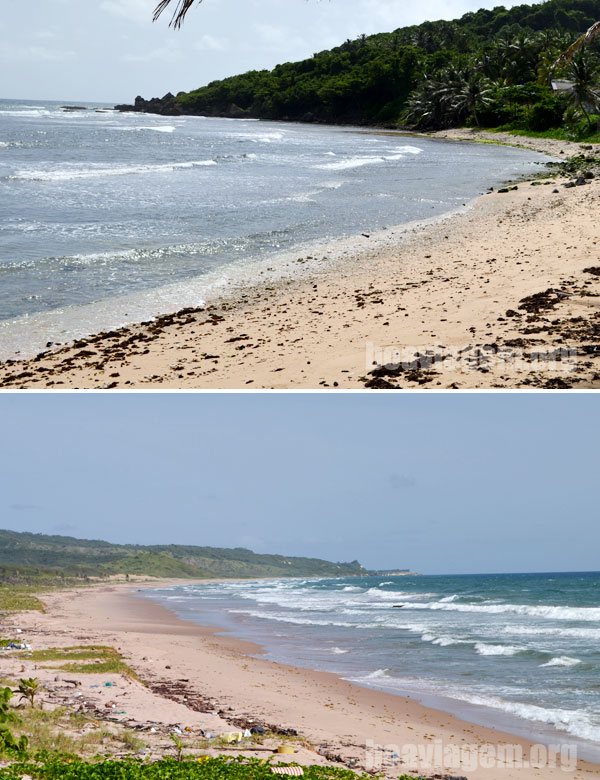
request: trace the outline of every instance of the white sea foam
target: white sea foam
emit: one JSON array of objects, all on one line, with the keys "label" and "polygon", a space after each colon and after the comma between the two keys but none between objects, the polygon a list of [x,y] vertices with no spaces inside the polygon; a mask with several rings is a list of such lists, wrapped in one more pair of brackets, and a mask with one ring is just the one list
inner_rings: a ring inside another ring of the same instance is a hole
[{"label": "white sea foam", "polygon": [[371,625],[364,625],[353,623],[332,619],[323,619],[303,618],[289,614],[273,613],[265,611],[255,610],[246,610],[232,609],[228,611],[232,614],[239,614],[257,618],[288,623],[295,625],[318,626],[330,626],[354,628],[371,628]]},{"label": "white sea foam", "polygon": [[21,117],[38,117],[49,116],[52,112],[43,109],[31,108],[33,109],[17,110],[9,110],[11,109],[0,110],[0,115],[14,116]]},{"label": "white sea foam", "polygon": [[478,706],[498,710],[530,722],[537,722],[552,726],[556,729],[576,737],[594,742],[600,742],[600,723],[597,715],[580,710],[570,710],[559,708],[547,708],[532,704],[500,698],[492,694],[478,693],[420,680],[395,678],[385,674],[380,674],[381,670],[367,675],[347,678],[351,681],[401,693],[410,692],[417,696],[426,691]]},{"label": "white sea foam", "polygon": [[410,154],[417,155],[422,153],[423,149],[414,146],[406,145],[402,145],[404,146],[395,147],[393,152],[404,154]]},{"label": "white sea foam", "polygon": [[336,646],[337,647],[332,648],[331,652],[336,655],[345,654],[349,653],[349,649],[343,649]]},{"label": "white sea foam", "polygon": [[52,170],[26,170],[18,171],[8,178],[15,180],[32,181],[65,181],[81,179],[97,178],[126,175],[161,173],[166,173],[182,169],[191,169],[199,167],[214,166],[218,164],[213,160],[196,160],[190,161],[163,164],[131,165],[117,165],[108,167],[100,165],[96,167],[78,168],[74,166],[59,168]]},{"label": "white sea foam", "polygon": [[560,656],[551,658],[548,662],[540,665],[543,667],[570,667],[575,666],[581,663],[581,660],[579,659],[567,656]]},{"label": "white sea foam", "polygon": [[413,601],[435,597],[437,594],[432,592],[418,593],[414,593],[398,591],[383,591],[378,588],[370,588],[365,592],[365,596],[369,597],[372,600],[387,602],[401,603],[410,602],[411,607]]},{"label": "white sea foam", "polygon": [[345,160],[322,164],[318,164],[313,166],[314,169],[323,170],[348,170],[375,164],[379,164],[385,161],[384,157],[377,157],[372,156],[368,157],[355,157]]},{"label": "white sea foam", "polygon": [[576,710],[569,710],[558,708],[546,708],[531,704],[503,700],[492,697],[471,696],[467,694],[460,697],[474,704],[495,708],[527,720],[551,725],[559,731],[563,731],[577,737],[595,742],[600,742],[600,724],[594,721],[593,716],[585,712]]},{"label": "white sea foam", "polygon": [[141,131],[151,131],[170,134],[176,132],[176,127],[172,125],[162,125],[160,126],[144,126],[124,127],[118,126],[112,129],[124,131],[136,132]]},{"label": "white sea foam", "polygon": [[515,626],[507,625],[502,630],[506,633],[519,636],[544,636],[568,638],[579,639],[586,639],[600,641],[600,628],[576,627],[553,627],[531,626],[523,626],[519,625]]},{"label": "white sea foam", "polygon": [[504,645],[490,644],[479,642],[474,645],[476,652],[483,656],[513,656],[527,648],[511,645]]},{"label": "white sea foam", "polygon": [[384,678],[388,676],[388,668],[379,669],[365,675],[364,678],[366,680],[372,680]]},{"label": "white sea foam", "polygon": [[407,604],[412,609],[467,612],[487,614],[502,614],[507,613],[556,620],[562,620],[592,622],[600,622],[600,608],[592,607],[540,606],[515,604],[460,604],[438,601],[434,602]]},{"label": "white sea foam", "polygon": [[282,131],[262,131],[264,132],[246,133],[233,133],[228,137],[248,140],[254,143],[262,143],[269,144],[283,139],[286,134]]},{"label": "white sea foam", "polygon": [[444,647],[466,644],[473,644],[470,640],[461,639],[448,635],[437,636],[427,632],[422,635],[421,639],[426,642],[430,642],[432,644]]}]

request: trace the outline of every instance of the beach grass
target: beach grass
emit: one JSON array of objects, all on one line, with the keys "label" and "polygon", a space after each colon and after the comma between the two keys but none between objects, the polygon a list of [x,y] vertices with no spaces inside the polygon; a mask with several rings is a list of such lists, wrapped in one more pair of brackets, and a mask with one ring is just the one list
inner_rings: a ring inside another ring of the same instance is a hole
[{"label": "beach grass", "polygon": [[27,736],[29,754],[34,755],[40,752],[66,759],[72,760],[84,755],[91,757],[97,756],[99,751],[112,749],[137,751],[146,744],[131,731],[126,730],[112,731],[103,723],[81,713],[74,713],[63,707],[47,710],[35,707],[18,708],[19,721],[14,730],[18,736]]},{"label": "beach grass", "polygon": [[40,611],[42,612],[46,610],[43,603],[35,594],[35,588],[26,586],[0,586],[0,611]]},{"label": "beach grass", "polygon": [[80,645],[61,648],[53,648],[31,651],[21,655],[33,661],[42,663],[52,662],[44,667],[72,673],[87,674],[120,674],[133,679],[139,680],[138,676],[124,660],[119,652],[110,646],[98,645]]}]

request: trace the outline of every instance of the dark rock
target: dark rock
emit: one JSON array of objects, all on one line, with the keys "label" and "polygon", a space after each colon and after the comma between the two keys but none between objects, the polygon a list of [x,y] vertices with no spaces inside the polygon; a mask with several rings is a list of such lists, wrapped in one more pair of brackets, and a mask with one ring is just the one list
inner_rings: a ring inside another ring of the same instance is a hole
[{"label": "dark rock", "polygon": [[235,118],[243,118],[249,116],[248,112],[235,104],[231,104],[228,108],[226,113],[228,117]]},{"label": "dark rock", "polygon": [[151,113],[169,116],[177,116],[183,113],[176,97],[172,93],[168,93],[161,98],[156,97],[146,101],[141,95],[136,97],[133,105],[125,104],[116,105],[115,109],[122,112],[128,112]]}]

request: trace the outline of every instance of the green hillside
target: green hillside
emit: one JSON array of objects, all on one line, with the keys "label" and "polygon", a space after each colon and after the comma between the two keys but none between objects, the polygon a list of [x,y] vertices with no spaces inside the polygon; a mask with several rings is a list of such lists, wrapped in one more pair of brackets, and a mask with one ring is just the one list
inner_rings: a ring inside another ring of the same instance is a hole
[{"label": "green hillside", "polygon": [[57,577],[67,578],[100,577],[116,574],[144,575],[162,577],[197,578],[221,577],[346,576],[366,573],[357,561],[350,563],[334,563],[319,559],[261,554],[242,548],[231,549],[180,545],[119,545],[97,540],[84,540],[68,537],[0,530],[0,582],[43,584]]},{"label": "green hillside", "polygon": [[[600,75],[599,39],[585,47],[573,60],[554,72],[551,67],[560,53],[600,18],[600,0],[550,0],[546,3],[476,11],[457,20],[430,22],[347,41],[332,50],[320,52],[303,61],[278,65],[272,70],[252,71],[211,83],[193,91],[150,101],[139,98],[128,110],[371,125],[402,126],[427,130],[468,124],[531,131],[563,130],[577,138],[596,132]],[[552,92],[550,77],[570,78],[577,88],[570,94]]]}]

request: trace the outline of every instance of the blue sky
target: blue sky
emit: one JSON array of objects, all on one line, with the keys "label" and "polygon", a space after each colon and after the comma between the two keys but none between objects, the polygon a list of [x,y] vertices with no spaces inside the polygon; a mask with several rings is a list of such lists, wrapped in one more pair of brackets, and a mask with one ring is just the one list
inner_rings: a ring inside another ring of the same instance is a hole
[{"label": "blue sky", "polygon": [[135,543],[188,543],[249,547],[258,551],[321,556],[336,560],[360,559],[367,567],[411,567],[422,572],[581,570],[599,569],[600,530],[597,490],[599,421],[597,396],[573,394],[524,394],[426,395],[370,394],[258,394],[17,394],[0,396],[0,486],[2,527]]},{"label": "blue sky", "polygon": [[168,15],[153,25],[152,12],[157,0],[21,0],[3,5],[0,21],[0,97],[9,98],[120,102],[131,101],[138,93],[147,97],[196,88],[212,80],[256,68],[272,67],[280,62],[303,58],[359,35],[385,31],[430,19],[452,19],[477,8],[498,6],[497,0],[422,0],[418,3],[408,3],[404,0],[206,0],[192,11],[182,31],[168,29]]}]

